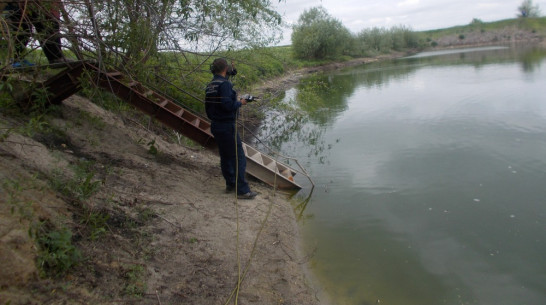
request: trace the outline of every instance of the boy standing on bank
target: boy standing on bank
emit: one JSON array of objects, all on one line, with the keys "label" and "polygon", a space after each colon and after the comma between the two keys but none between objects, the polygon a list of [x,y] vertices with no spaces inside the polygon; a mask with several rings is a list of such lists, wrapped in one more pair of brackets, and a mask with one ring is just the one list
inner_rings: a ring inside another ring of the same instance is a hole
[{"label": "boy standing on bank", "polygon": [[233,90],[233,86],[227,77],[236,73],[233,67],[227,63],[227,60],[223,58],[216,58],[211,65],[211,71],[214,76],[212,80],[207,86],[206,91],[205,106],[207,115],[211,122],[211,131],[214,137],[218,147],[221,161],[221,170],[226,183],[226,193],[237,192],[238,199],[252,199],[256,197],[257,193],[250,190],[249,186],[245,178],[246,164],[246,158],[243,149],[241,140],[236,128],[236,124],[239,108],[248,102],[244,99],[237,100],[237,93]]}]

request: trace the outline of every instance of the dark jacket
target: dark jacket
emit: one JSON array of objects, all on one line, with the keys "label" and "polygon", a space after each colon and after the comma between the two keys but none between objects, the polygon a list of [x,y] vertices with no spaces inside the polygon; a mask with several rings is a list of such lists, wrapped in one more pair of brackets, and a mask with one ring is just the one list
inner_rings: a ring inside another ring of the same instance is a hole
[{"label": "dark jacket", "polygon": [[242,104],[237,99],[237,94],[233,89],[232,84],[225,78],[219,75],[215,75],[212,80],[207,86],[206,90],[205,105],[206,112],[209,119],[214,122],[235,122],[238,110]]}]

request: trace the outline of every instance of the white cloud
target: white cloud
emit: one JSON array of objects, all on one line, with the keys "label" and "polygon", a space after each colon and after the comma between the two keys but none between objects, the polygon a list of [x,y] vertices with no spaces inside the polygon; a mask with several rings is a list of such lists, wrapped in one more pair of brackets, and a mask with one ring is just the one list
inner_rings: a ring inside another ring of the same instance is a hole
[{"label": "white cloud", "polygon": [[405,1],[397,3],[398,8],[399,7],[410,6],[418,5],[420,2],[420,0],[405,0]]},{"label": "white cloud", "polygon": [[[417,31],[443,28],[470,23],[475,17],[484,21],[492,21],[516,17],[517,7],[521,4],[522,0],[421,0],[385,0],[381,1],[363,0],[288,0],[280,2],[273,0],[273,4],[282,15],[288,24],[292,24],[296,22],[303,11],[312,7],[322,6],[335,18],[339,20],[351,31],[356,33],[366,28],[375,27],[389,27],[397,25],[406,25]],[[283,44],[289,44],[291,29],[287,28],[284,34]],[[542,12],[546,13],[546,0],[533,1],[540,6]]]}]

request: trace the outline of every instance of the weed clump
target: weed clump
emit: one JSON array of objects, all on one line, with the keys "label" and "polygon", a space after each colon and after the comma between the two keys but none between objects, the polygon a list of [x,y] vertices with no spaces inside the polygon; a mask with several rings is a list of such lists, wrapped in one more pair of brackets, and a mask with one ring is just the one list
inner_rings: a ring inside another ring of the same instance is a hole
[{"label": "weed clump", "polygon": [[74,178],[70,179],[65,178],[63,174],[59,172],[54,173],[54,174],[50,181],[53,188],[64,196],[78,200],[86,200],[98,191],[102,181],[94,179],[96,173],[93,168],[94,163],[91,161],[79,161],[73,168],[75,176]]},{"label": "weed clump", "polygon": [[62,276],[81,261],[82,257],[80,251],[76,248],[72,242],[72,233],[68,228],[54,229],[49,229],[50,226],[43,224],[37,233],[36,240],[38,245],[39,251],[37,260],[37,264],[40,270],[40,274],[42,277],[47,276]]},{"label": "weed clump", "polygon": [[146,285],[144,280],[145,270],[142,265],[128,265],[125,275],[127,282],[123,292],[127,295],[141,297],[145,293],[146,289]]}]

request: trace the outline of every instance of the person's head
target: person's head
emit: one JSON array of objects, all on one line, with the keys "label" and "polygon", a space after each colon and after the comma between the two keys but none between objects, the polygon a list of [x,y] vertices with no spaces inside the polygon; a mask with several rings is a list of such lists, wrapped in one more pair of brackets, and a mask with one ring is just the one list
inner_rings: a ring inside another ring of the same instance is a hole
[{"label": "person's head", "polygon": [[227,72],[229,66],[226,59],[224,58],[216,58],[211,65],[210,68],[211,73],[215,75],[223,75],[225,76]]},{"label": "person's head", "polygon": [[215,75],[230,76],[234,76],[238,73],[234,66],[233,61],[230,65],[225,58],[216,58],[210,66],[211,73]]}]

